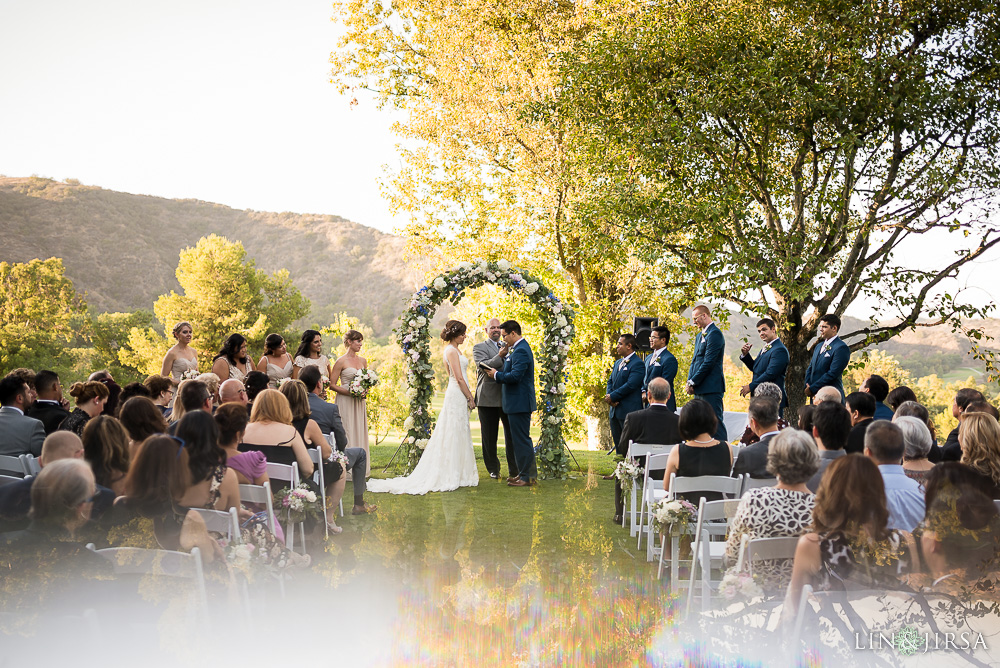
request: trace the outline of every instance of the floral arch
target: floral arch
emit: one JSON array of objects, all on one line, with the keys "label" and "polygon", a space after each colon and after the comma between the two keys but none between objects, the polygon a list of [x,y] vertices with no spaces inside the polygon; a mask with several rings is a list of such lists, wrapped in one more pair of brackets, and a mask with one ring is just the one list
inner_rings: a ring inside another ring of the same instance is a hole
[{"label": "floral arch", "polygon": [[413,295],[408,310],[401,315],[397,338],[407,359],[407,394],[410,404],[410,415],[403,424],[406,434],[402,443],[408,455],[407,472],[414,468],[428,442],[433,426],[429,406],[433,393],[432,380],[434,376],[431,363],[428,326],[436,310],[445,299],[457,304],[469,289],[491,284],[522,294],[538,309],[545,329],[545,337],[541,345],[532,342],[535,353],[541,423],[541,434],[536,445],[536,456],[540,478],[563,478],[568,470],[568,458],[562,433],[566,399],[564,370],[573,330],[573,309],[561,301],[538,279],[518,269],[505,260],[490,262],[479,260],[475,262],[462,262],[456,267],[440,275]]}]

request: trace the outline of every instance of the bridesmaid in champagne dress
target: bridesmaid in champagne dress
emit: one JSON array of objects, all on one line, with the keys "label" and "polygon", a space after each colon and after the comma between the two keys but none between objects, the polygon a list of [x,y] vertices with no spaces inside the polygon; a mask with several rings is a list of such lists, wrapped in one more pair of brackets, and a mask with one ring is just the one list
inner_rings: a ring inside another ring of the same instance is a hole
[{"label": "bridesmaid in champagne dress", "polygon": [[198,351],[189,345],[193,337],[192,325],[186,321],[176,323],[172,331],[177,343],[168,350],[163,361],[160,375],[171,378],[175,385],[179,383],[185,372],[198,369]]},{"label": "bridesmaid in champagne dress", "polygon": [[213,360],[212,372],[219,377],[220,383],[232,378],[244,382],[248,373],[252,371],[253,367],[248,355],[246,338],[240,334],[234,332],[225,341],[219,352]]},{"label": "bridesmaid in champagne dress", "polygon": [[[360,447],[369,452],[368,428],[365,399],[352,397],[349,386],[361,369],[367,368],[367,361],[358,355],[363,345],[363,335],[355,330],[348,330],[344,337],[344,344],[348,351],[335,363],[331,376],[335,383],[331,387],[337,394],[335,402],[339,408],[344,427],[347,434],[349,447]],[[370,454],[365,474],[370,476]]]},{"label": "bridesmaid in champagne dress", "polygon": [[307,366],[313,365],[319,368],[325,382],[329,382],[332,372],[327,356],[322,354],[322,338],[318,331],[310,329],[303,332],[300,343],[294,357],[291,377],[297,379],[300,371]]},{"label": "bridesmaid in champagne dress", "polygon": [[265,338],[265,353],[257,364],[257,370],[266,373],[270,381],[268,386],[276,390],[280,380],[291,378],[293,363],[292,357],[288,354],[286,344],[280,334],[272,333]]}]

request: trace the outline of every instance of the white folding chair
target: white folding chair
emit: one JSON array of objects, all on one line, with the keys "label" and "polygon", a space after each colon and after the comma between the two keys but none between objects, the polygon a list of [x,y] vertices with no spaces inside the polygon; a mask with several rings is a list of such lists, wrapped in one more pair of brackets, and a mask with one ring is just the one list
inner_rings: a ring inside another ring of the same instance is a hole
[{"label": "white folding chair", "polygon": [[[337,446],[334,433],[324,434],[330,446],[335,450],[337,449]],[[343,499],[341,498],[339,505],[339,513],[342,518],[344,515],[344,510]],[[344,474],[346,477],[347,472],[345,469]]]},{"label": "white folding chair", "polygon": [[[689,576],[688,595],[686,606],[686,614],[690,614],[691,606],[694,596],[696,576],[700,565],[701,569],[701,586],[702,610],[707,609],[712,593],[717,589],[722,579],[714,580],[710,577],[714,567],[722,571],[729,525],[740,504],[739,500],[723,500],[706,502],[703,496],[700,501],[692,548],[692,562]],[[661,551],[657,578],[661,576],[665,551]],[[713,536],[722,540],[712,541]],[[672,591],[675,586],[671,582]]]},{"label": "white folding chair", "polygon": [[723,411],[723,422],[727,432],[727,439],[731,441],[742,436],[744,433],[748,424],[748,414],[744,412]]},{"label": "white folding chair", "polygon": [[276,521],[273,506],[273,498],[269,481],[265,481],[262,485],[246,484],[240,484],[239,487],[241,501],[246,503],[261,504],[265,506],[267,527],[272,534],[276,535]]},{"label": "white folding chair", "polygon": [[[164,550],[127,547],[101,549],[94,551],[110,562],[116,574],[150,575],[188,579],[193,582],[196,614],[204,626],[209,627],[209,620],[207,608],[207,597],[202,562],[199,548],[193,547],[190,553]],[[94,549],[91,543],[88,548]]]},{"label": "white folding chair", "polygon": [[208,531],[226,535],[229,543],[237,543],[241,541],[240,525],[236,508],[232,507],[227,511],[223,511],[201,508],[191,508],[201,516],[205,523]]},{"label": "white folding chair", "polygon": [[0,455],[0,474],[11,476],[19,478],[23,478],[26,474],[22,458],[20,456]]},{"label": "white folding chair", "polygon": [[737,566],[738,571],[747,570],[752,576],[754,563],[766,560],[793,560],[799,541],[800,536],[793,536],[758,538],[751,539],[748,535],[744,535],[741,544],[740,554]]},{"label": "white folding chair", "polygon": [[1000,500],[994,500],[994,502],[999,512],[1000,510]]},{"label": "white folding chair", "polygon": [[18,477],[5,475],[0,475],[0,486],[4,486],[4,485],[21,481],[23,479]]},{"label": "white folding chair", "polygon": [[637,549],[641,548],[644,532],[649,533],[651,526],[651,518],[648,513],[648,509],[657,501],[665,497],[667,493],[662,487],[662,482],[651,478],[650,472],[660,470],[665,471],[669,453],[661,453],[647,456],[640,501],[638,523],[638,536]]},{"label": "white folding chair", "polygon": [[323,458],[320,448],[311,448],[307,450],[314,465],[314,470],[313,479],[318,485],[320,489],[320,495],[322,506],[325,538],[329,539],[329,529],[328,525],[324,470],[323,469]]},{"label": "white folding chair", "polygon": [[757,488],[768,487],[774,487],[777,483],[776,478],[752,478],[747,475],[745,476],[743,489],[741,491],[740,496],[745,495],[749,490]]},{"label": "white folding chair", "polygon": [[730,471],[731,474],[733,470],[738,459],[739,452],[744,446],[740,444],[731,444],[730,447],[732,459],[732,465]]},{"label": "white folding chair", "polygon": [[20,456],[26,477],[28,475],[35,476],[39,474],[41,469],[39,461],[30,453],[28,454],[24,454]]},{"label": "white folding chair", "polygon": [[[669,454],[676,445],[646,444],[639,444],[630,440],[628,450],[626,454],[626,459],[634,459],[640,456],[647,456],[657,454]],[[624,528],[626,521],[626,517],[629,524],[630,536],[634,536],[638,533],[637,510],[637,498],[641,492],[638,479],[633,483],[630,495],[630,507],[627,515],[623,514],[622,525]]]},{"label": "white folding chair", "polygon": [[[737,499],[743,484],[743,474],[734,478],[723,476],[711,476],[679,477],[674,474],[670,476],[668,498],[677,498],[679,494],[719,493],[730,499]],[[671,583],[675,585],[678,581],[680,543],[672,533],[668,538],[670,552],[671,570]],[[655,536],[651,533],[647,548],[647,561],[651,561],[660,556],[655,545]],[[663,544],[660,548],[660,552],[667,549],[667,545]]]},{"label": "white folding chair", "polygon": [[[267,471],[268,477],[272,480],[282,481],[286,482],[293,488],[299,484],[299,479],[297,466],[267,462]],[[286,531],[286,546],[290,549],[294,550],[295,525],[289,521]],[[302,554],[306,554],[305,541],[305,533],[304,522],[298,523],[301,537]]]}]

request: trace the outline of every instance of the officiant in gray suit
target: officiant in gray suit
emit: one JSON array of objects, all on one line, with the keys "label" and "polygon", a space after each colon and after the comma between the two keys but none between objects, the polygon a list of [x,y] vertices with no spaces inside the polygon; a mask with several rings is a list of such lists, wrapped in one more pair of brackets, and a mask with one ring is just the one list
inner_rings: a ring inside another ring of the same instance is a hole
[{"label": "officiant in gray suit", "polygon": [[500,466],[497,453],[497,441],[501,422],[504,428],[505,448],[509,478],[517,478],[519,474],[510,437],[510,428],[507,417],[501,406],[501,388],[479,365],[484,363],[497,370],[502,369],[507,352],[506,348],[501,342],[501,322],[494,317],[485,325],[486,341],[473,346],[473,360],[477,370],[477,382],[475,399],[481,427],[483,460],[491,478],[496,479],[500,478]]}]

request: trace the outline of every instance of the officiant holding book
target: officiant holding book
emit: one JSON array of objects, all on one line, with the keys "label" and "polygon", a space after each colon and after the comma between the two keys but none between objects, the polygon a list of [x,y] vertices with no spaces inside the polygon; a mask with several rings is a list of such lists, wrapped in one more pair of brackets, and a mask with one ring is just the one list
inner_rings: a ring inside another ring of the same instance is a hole
[{"label": "officiant holding book", "polygon": [[485,326],[486,340],[473,347],[473,358],[478,374],[475,396],[475,400],[480,421],[484,464],[492,479],[500,479],[500,465],[497,452],[497,445],[500,424],[503,425],[506,458],[508,469],[508,479],[518,479],[518,469],[511,437],[511,430],[507,415],[503,410],[501,387],[486,373],[486,368],[497,370],[503,369],[508,350],[501,340],[501,322],[496,318],[492,318]]}]

